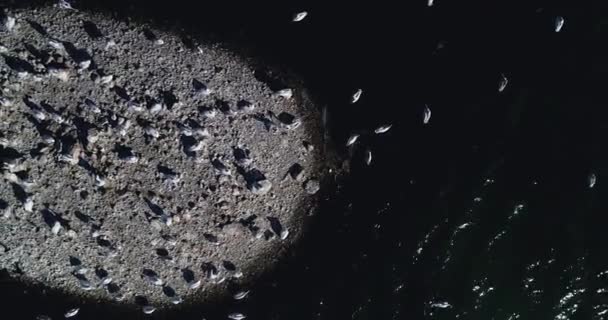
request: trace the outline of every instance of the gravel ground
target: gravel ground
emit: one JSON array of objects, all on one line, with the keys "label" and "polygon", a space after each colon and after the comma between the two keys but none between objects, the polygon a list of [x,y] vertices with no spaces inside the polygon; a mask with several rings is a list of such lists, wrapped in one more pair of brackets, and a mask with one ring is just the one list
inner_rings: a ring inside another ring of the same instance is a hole
[{"label": "gravel ground", "polygon": [[314,207],[319,193],[324,157],[319,113],[301,85],[218,46],[185,41],[172,34],[136,24],[112,20],[101,15],[54,7],[5,11],[0,28],[0,85],[0,156],[3,163],[0,187],[0,268],[27,282],[41,283],[83,297],[157,306],[243,291],[252,280],[273,265],[302,234],[308,214]]}]

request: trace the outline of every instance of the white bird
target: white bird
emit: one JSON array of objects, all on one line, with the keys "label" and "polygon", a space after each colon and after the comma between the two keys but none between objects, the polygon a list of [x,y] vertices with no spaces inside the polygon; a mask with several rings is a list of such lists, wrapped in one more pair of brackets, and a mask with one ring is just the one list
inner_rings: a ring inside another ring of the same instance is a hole
[{"label": "white bird", "polygon": [[359,134],[352,134],[348,139],[346,145],[347,147],[353,145],[357,141],[360,136]]},{"label": "white bird", "polygon": [[365,151],[365,154],[364,159],[366,164],[369,165],[370,165],[372,160],[372,156],[371,149],[370,151],[369,149]]},{"label": "white bird", "polygon": [[0,106],[5,107],[11,107],[13,105],[13,101],[10,99],[4,97],[0,97]]},{"label": "white bird", "polygon": [[56,220],[51,230],[52,233],[56,235],[57,235],[62,228],[61,224],[57,221]]},{"label": "white bird", "polygon": [[443,309],[452,307],[450,303],[449,305],[449,302],[445,301],[447,302],[439,302],[431,304],[431,307],[435,308],[439,308]]},{"label": "white bird", "polygon": [[560,32],[563,26],[565,21],[563,17],[561,16],[559,16],[555,18],[555,32]]},{"label": "white bird", "polygon": [[133,101],[129,101],[128,104],[128,110],[132,112],[140,112],[144,111],[144,107]]},{"label": "white bird", "polygon": [[146,126],[144,129],[145,134],[149,136],[154,138],[158,138],[160,137],[160,133],[154,127],[150,126]]},{"label": "white bird", "polygon": [[9,32],[12,31],[16,24],[16,20],[15,18],[10,16],[6,16],[4,20],[4,25],[5,27]]},{"label": "white bird", "polygon": [[433,6],[433,0],[428,0],[427,4],[429,7]]},{"label": "white bird", "polygon": [[386,133],[388,131],[392,128],[392,125],[384,125],[375,129],[374,133],[379,134]]},{"label": "white bird", "polygon": [[58,3],[59,8],[64,9],[71,10],[75,10],[69,2],[65,0],[59,0]]},{"label": "white bird", "polygon": [[151,112],[149,113],[156,114],[163,110],[163,105],[160,103],[156,103],[152,105],[149,110]]},{"label": "white bird", "polygon": [[351,104],[353,104],[359,101],[363,92],[363,90],[361,89],[359,89],[352,95],[351,100]]},{"label": "white bird", "polygon": [[242,320],[246,318],[246,316],[244,314],[240,313],[232,313],[228,315],[228,318],[234,320]]},{"label": "white bird", "polygon": [[101,110],[93,100],[87,98],[84,102],[87,107],[88,107],[91,112],[96,113],[101,113]]},{"label": "white bird", "polygon": [[78,63],[79,70],[85,70],[89,68],[92,62],[90,61],[92,60],[85,60]]},{"label": "white bird", "polygon": [[111,83],[114,79],[114,76],[112,75],[105,75],[100,78],[100,83],[103,84],[107,84]]},{"label": "white bird", "polygon": [[37,120],[42,121],[46,119],[46,113],[41,110],[37,108],[33,109],[32,110],[32,116],[37,119]]},{"label": "white bird", "polygon": [[69,310],[64,314],[65,318],[70,318],[78,314],[79,310],[79,308],[74,308]]},{"label": "white bird", "polygon": [[233,298],[236,300],[241,300],[245,298],[249,293],[249,291],[241,291],[234,294]]},{"label": "white bird", "polygon": [[288,88],[284,89],[282,89],[275,92],[276,95],[284,98],[288,99],[292,98],[293,94],[293,90]]},{"label": "white bird", "polygon": [[303,11],[295,14],[294,15],[292,19],[293,22],[299,22],[305,19],[308,14],[308,12],[307,11]]},{"label": "white bird", "polygon": [[594,173],[590,173],[588,177],[588,186],[589,188],[593,188],[595,185],[597,181],[597,178],[595,174]]},{"label": "white bird", "polygon": [[109,40],[106,44],[104,48],[105,51],[106,49],[106,51],[115,46],[116,46],[116,42],[113,40]]},{"label": "white bird", "polygon": [[210,119],[215,118],[216,114],[217,116],[217,111],[214,109],[208,109],[203,111],[202,110],[201,114],[204,118],[208,118]]},{"label": "white bird", "polygon": [[150,283],[156,286],[161,286],[164,284],[163,280],[159,278],[155,275],[147,275],[146,278]]},{"label": "white bird", "polygon": [[498,91],[501,92],[505,89],[508,83],[508,80],[504,74],[501,74]]},{"label": "white bird", "polygon": [[289,230],[287,229],[285,229],[280,232],[280,238],[281,240],[285,240],[288,236],[289,234]]},{"label": "white bird", "polygon": [[103,187],[106,183],[105,179],[102,176],[96,175],[95,178],[96,183],[95,181],[96,186],[101,187]]},{"label": "white bird", "polygon": [[33,208],[34,204],[33,199],[31,197],[27,197],[27,198],[23,206],[25,211],[29,212],[33,212]]},{"label": "white bird", "polygon": [[156,309],[152,306],[147,305],[142,308],[142,311],[146,314],[152,314]]},{"label": "white bird", "polygon": [[65,50],[65,49],[64,45],[60,42],[56,41],[49,41],[48,44],[55,49],[60,51]]},{"label": "white bird", "polygon": [[188,285],[190,289],[195,289],[199,288],[201,284],[201,280],[196,280],[198,281],[193,281],[188,284],[190,285]]},{"label": "white bird", "polygon": [[427,125],[430,120],[431,116],[431,111],[430,109],[426,104],[424,110],[423,123]]},{"label": "white bird", "polygon": [[92,285],[91,284],[88,280],[84,279],[80,279],[79,282],[81,289],[86,290],[84,291],[89,291],[93,289]]}]

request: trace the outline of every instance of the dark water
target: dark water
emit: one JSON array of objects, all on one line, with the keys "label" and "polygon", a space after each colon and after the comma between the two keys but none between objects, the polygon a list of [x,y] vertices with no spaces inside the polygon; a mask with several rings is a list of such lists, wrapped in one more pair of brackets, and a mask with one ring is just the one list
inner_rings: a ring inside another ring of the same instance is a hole
[{"label": "dark water", "polygon": [[[247,302],[163,316],[169,319],[225,318],[226,311],[240,311],[256,319],[608,319],[608,255],[605,248],[608,207],[608,165],[607,77],[608,3],[599,1],[539,1],[513,2],[436,0],[430,9],[424,0],[403,4],[372,2],[332,5],[302,1],[269,2],[139,1],[103,1],[103,6],[127,14],[177,21],[206,33],[245,42],[271,61],[295,69],[332,114],[330,130],[337,147],[347,156],[343,143],[352,131],[368,132],[386,122],[394,125],[387,134],[364,136],[353,155],[352,171],[316,218],[310,234],[278,272],[263,279]],[[59,318],[66,306],[53,295],[23,295],[3,284],[8,309],[28,300],[28,314],[47,313]],[[133,317],[125,312],[89,306],[81,311],[81,318]],[[292,13],[307,9],[309,16],[299,24],[289,23]],[[347,103],[356,88],[364,88],[362,99],[355,106]],[[361,153],[367,146],[373,151],[372,166],[364,166]],[[422,125],[422,113],[425,103],[433,110],[429,125]],[[501,72],[510,80],[505,91],[497,92]],[[560,33],[553,31],[556,15],[566,18]],[[588,176],[593,172],[598,179],[594,188],[589,188]]]}]

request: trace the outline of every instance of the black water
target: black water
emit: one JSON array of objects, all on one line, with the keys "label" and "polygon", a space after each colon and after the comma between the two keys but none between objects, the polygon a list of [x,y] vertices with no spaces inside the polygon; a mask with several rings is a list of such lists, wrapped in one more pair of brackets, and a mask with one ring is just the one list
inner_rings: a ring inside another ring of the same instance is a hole
[{"label": "black water", "polygon": [[[114,0],[86,3],[121,13],[177,22],[218,39],[232,39],[245,44],[270,61],[293,69],[304,77],[314,94],[329,107],[331,135],[340,151],[350,132],[367,132],[384,123],[394,124],[388,134],[364,137],[356,147],[350,174],[316,217],[310,233],[277,273],[263,279],[245,303],[224,304],[216,308],[194,309],[178,314],[156,315],[169,319],[223,319],[227,312],[239,311],[257,319],[607,319],[608,296],[600,290],[608,286],[608,256],[605,252],[608,179],[607,73],[608,4],[600,1],[441,1],[429,8],[424,0],[404,3],[378,2],[331,4],[302,1],[268,2],[237,2]],[[27,316],[45,312],[59,318],[69,304],[56,294],[22,293],[17,285],[0,284],[5,296],[3,309],[14,309],[28,301]],[[80,318],[133,318],[127,311],[88,305],[81,312]],[[302,23],[289,23],[292,13],[307,9],[309,15]],[[360,102],[351,106],[347,101],[357,87],[365,90]],[[370,167],[363,165],[362,150],[370,147],[374,157]],[[423,125],[421,114],[426,103],[433,112],[429,125]],[[501,72],[510,80],[503,93],[497,92]],[[553,31],[556,15],[565,17],[562,32]],[[588,188],[588,177],[593,172],[597,177],[595,188]]]}]

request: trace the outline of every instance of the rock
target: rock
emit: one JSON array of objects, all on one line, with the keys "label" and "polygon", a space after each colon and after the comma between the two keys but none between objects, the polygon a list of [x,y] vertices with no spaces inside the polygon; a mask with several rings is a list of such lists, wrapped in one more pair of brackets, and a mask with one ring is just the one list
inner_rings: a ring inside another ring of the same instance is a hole
[{"label": "rock", "polygon": [[241,224],[235,223],[231,223],[223,228],[222,230],[225,236],[234,237],[238,236],[243,234],[243,227]]},{"label": "rock", "polygon": [[318,180],[314,179],[311,179],[307,181],[304,186],[305,190],[308,194],[316,194],[320,189],[320,184]]},{"label": "rock", "polygon": [[[149,301],[137,305],[161,308],[190,298],[196,288],[213,296],[242,272],[213,269],[195,276],[199,283],[181,282],[182,292],[170,301],[158,285],[176,281],[180,268],[190,267],[198,273],[203,259],[217,264],[230,260],[244,270],[259,262],[247,276],[253,279],[287,253],[291,241],[278,242],[287,236],[287,230],[300,230],[299,221],[288,217],[300,207],[301,185],[310,176],[321,176],[317,169],[326,149],[321,147],[320,113],[298,80],[279,70],[268,73],[288,89],[273,93],[275,86],[255,74],[259,66],[218,47],[196,43],[191,47],[204,49],[203,55],[187,49],[175,34],[158,31],[154,40],[148,42],[138,31],[146,27],[83,10],[61,11],[56,5],[34,9],[5,8],[5,14],[17,18],[14,32],[1,39],[7,55],[24,62],[17,68],[5,67],[0,80],[4,89],[0,94],[0,149],[5,162],[0,199],[7,199],[7,204],[0,203],[0,226],[9,232],[0,232],[0,244],[15,245],[19,239],[29,239],[1,257],[0,269],[12,268],[11,261],[21,261],[24,274],[31,275],[33,281],[67,292],[78,290],[83,299],[133,302],[133,294],[144,293]],[[263,239],[266,226],[260,231],[254,218],[268,210],[287,225],[273,234],[268,230],[269,242],[255,240],[254,235]],[[66,253],[77,254],[84,266],[77,270],[65,262]],[[289,174],[298,182],[278,183],[293,163],[304,164],[306,171],[299,165]],[[140,271],[148,267],[160,275],[142,279]],[[85,26],[98,27],[103,36],[93,37]],[[99,266],[111,271],[111,275],[92,274]],[[55,213],[44,220],[40,213],[47,208]],[[31,45],[41,53],[42,59],[27,49]],[[61,316],[73,306],[64,306],[57,315]],[[153,42],[162,38],[166,45],[155,46]],[[22,162],[12,164],[13,152]],[[167,248],[160,255],[152,252],[157,248]],[[42,265],[49,269],[44,272],[34,269]],[[275,257],[264,258],[271,251]],[[48,241],[31,241],[42,237]],[[38,30],[30,22],[40,24]]]}]

